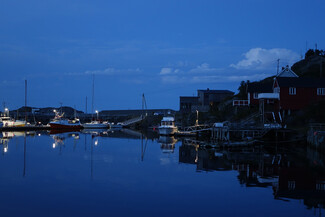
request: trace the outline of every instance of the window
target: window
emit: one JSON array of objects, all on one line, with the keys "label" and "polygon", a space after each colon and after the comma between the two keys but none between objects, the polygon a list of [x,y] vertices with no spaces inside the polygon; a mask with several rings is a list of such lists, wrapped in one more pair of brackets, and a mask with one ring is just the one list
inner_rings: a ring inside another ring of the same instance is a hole
[{"label": "window", "polygon": [[325,95],[325,88],[317,88],[317,95]]},{"label": "window", "polygon": [[290,190],[294,190],[295,188],[295,181],[288,181],[288,189]]},{"label": "window", "polygon": [[321,191],[325,191],[325,182],[323,181],[324,182],[320,182],[316,183],[316,190]]},{"label": "window", "polygon": [[279,87],[275,87],[274,89],[274,93],[280,93],[280,88]]},{"label": "window", "polygon": [[289,95],[296,95],[296,88],[294,87],[290,87],[289,90]]},{"label": "window", "polygon": [[253,92],[255,93],[253,93],[253,98],[256,99],[258,99],[258,93]]}]

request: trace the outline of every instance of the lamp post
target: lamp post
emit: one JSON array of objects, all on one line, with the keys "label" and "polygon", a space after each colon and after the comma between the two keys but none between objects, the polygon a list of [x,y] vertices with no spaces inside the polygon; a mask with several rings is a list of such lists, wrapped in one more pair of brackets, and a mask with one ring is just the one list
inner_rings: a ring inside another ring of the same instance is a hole
[{"label": "lamp post", "polygon": [[97,120],[99,120],[99,114],[98,110],[95,111],[97,115]]},{"label": "lamp post", "polygon": [[196,116],[197,114],[196,120],[196,124],[194,125],[198,126],[198,118],[199,112],[200,111],[196,110]]},{"label": "lamp post", "polygon": [[7,108],[5,108],[5,115],[9,117],[9,109]]}]

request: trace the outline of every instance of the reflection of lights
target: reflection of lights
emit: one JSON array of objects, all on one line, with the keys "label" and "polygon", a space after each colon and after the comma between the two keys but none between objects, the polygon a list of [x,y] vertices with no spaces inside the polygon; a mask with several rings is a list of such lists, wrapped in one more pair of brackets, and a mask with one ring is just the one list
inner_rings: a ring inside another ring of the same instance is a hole
[{"label": "reflection of lights", "polygon": [[97,146],[98,144],[98,140],[95,140],[94,145]]},{"label": "reflection of lights", "polygon": [[52,146],[54,149],[56,146],[56,144],[54,142]]},{"label": "reflection of lights", "polygon": [[5,154],[8,150],[8,148],[6,146],[4,149]]},{"label": "reflection of lights", "polygon": [[39,136],[41,136],[40,132],[38,135]]}]

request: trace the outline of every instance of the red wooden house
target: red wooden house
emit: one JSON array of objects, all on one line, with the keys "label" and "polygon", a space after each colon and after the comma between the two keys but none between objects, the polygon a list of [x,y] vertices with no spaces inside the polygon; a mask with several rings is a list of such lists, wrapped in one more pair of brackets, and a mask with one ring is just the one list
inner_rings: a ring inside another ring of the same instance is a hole
[{"label": "red wooden house", "polygon": [[303,108],[311,104],[325,99],[325,78],[314,78],[292,77],[276,77],[273,84],[273,93],[279,93],[278,108],[280,110],[290,111],[291,110],[298,110]]}]

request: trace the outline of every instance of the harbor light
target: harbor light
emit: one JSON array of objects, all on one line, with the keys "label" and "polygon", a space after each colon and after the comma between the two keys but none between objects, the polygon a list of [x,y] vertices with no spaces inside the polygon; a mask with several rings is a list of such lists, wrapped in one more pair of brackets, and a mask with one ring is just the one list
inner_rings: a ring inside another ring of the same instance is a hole
[{"label": "harbor light", "polygon": [[97,115],[97,121],[99,118],[99,114],[98,110],[95,111]]}]

